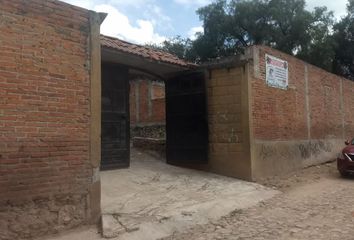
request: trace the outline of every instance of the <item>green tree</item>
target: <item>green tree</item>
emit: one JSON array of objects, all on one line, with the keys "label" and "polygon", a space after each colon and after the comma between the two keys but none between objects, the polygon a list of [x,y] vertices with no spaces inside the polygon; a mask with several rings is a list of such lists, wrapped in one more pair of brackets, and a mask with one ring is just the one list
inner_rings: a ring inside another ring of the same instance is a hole
[{"label": "green tree", "polygon": [[354,0],[349,0],[347,7],[347,15],[338,23],[334,26],[334,32],[333,36],[335,57],[334,58],[333,67],[334,73],[341,75],[354,80]]},{"label": "green tree", "polygon": [[197,14],[203,23],[204,33],[198,35],[197,40],[184,39],[179,36],[165,41],[159,46],[153,46],[162,50],[167,51],[187,60],[197,62],[204,62],[214,58],[239,54],[247,47],[254,44],[264,44],[280,50],[327,70],[354,80],[354,0],[349,0],[347,7],[348,14],[336,24],[332,12],[325,7],[318,7],[311,11],[305,10],[305,0],[218,0],[197,10]]},{"label": "green tree", "polygon": [[168,39],[164,41],[160,44],[148,44],[145,46],[170,53],[182,59],[184,59],[193,60],[195,57],[190,56],[192,42],[191,40],[187,38],[187,39],[181,37],[181,36],[177,36],[170,39]]},{"label": "green tree", "polygon": [[199,9],[197,12],[201,21],[203,20],[204,34],[200,34],[198,38],[193,42],[192,50],[197,57],[197,61],[205,61],[211,58],[216,58],[222,56],[232,55],[237,52],[236,44],[230,34],[230,16],[228,12],[227,4],[227,0],[220,0],[207,6]]},{"label": "green tree", "polygon": [[[331,61],[333,58],[333,51],[326,52],[326,55],[321,51],[322,47],[329,49],[331,45],[330,37],[330,30],[333,23],[333,14],[327,11],[326,7],[317,8],[312,12],[305,10],[305,0],[232,0],[228,2],[225,0],[217,0],[217,1],[196,11],[203,22],[204,32],[192,45],[192,49],[202,62],[203,61],[217,57],[234,55],[242,52],[248,46],[255,44],[264,44],[275,48],[287,53],[295,55],[314,64],[318,65],[327,69],[331,68]],[[329,60],[324,63],[315,60],[324,57]]]},{"label": "green tree", "polygon": [[306,45],[302,45],[301,49],[294,55],[308,62],[318,66],[328,71],[332,72],[333,70],[334,50],[333,46],[334,42],[332,35],[332,28],[334,24],[333,12],[328,12],[325,7],[317,7],[312,14],[312,18],[313,20],[308,29],[309,39]]}]

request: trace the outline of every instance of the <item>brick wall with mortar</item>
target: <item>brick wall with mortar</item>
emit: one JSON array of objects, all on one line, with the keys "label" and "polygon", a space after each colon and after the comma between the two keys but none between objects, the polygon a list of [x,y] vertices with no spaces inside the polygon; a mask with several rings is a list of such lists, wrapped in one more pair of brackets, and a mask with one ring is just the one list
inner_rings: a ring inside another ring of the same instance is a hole
[{"label": "brick wall with mortar", "polygon": [[211,69],[207,83],[208,122],[209,128],[209,162],[206,170],[225,175],[250,180],[251,178],[251,172],[248,124],[248,104],[247,87],[248,89],[247,79],[245,74],[247,69],[244,67],[234,67],[230,68]]},{"label": "brick wall with mortar", "polygon": [[[89,221],[92,216],[90,191],[95,191],[99,195],[96,189],[89,189],[92,183],[93,173],[90,157],[90,75],[91,71],[90,50],[90,30],[92,26],[90,19],[93,13],[55,0],[0,0],[0,169],[0,240],[30,238],[74,227]],[[99,42],[99,33],[96,28],[96,38]]]},{"label": "brick wall with mortar", "polygon": [[163,138],[165,137],[165,87],[163,82],[157,81],[147,77],[135,76],[130,81],[130,113],[131,123],[132,137],[140,137]]},{"label": "brick wall with mortar", "polygon": [[[333,160],[344,145],[344,139],[353,137],[354,129],[351,119],[354,104],[353,95],[354,82],[348,80],[332,74],[293,57],[268,47],[257,46],[250,48],[252,61],[250,65],[250,96],[252,117],[251,118],[251,130],[252,174],[254,179],[284,173],[307,166]],[[287,61],[289,65],[289,84],[287,90],[270,87],[265,83],[265,53]]]}]

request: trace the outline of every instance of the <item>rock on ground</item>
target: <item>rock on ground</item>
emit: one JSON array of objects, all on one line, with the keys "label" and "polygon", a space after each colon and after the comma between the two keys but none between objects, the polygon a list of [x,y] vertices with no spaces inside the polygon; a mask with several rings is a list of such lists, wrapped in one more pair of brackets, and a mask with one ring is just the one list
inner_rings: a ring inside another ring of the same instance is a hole
[{"label": "rock on ground", "polygon": [[[219,239],[242,240],[306,240],[310,239],[323,240],[354,240],[354,178],[348,179],[341,179],[335,168],[335,163],[325,165],[313,167],[282,177],[276,177],[264,180],[262,183],[272,187],[283,191],[283,193],[269,200],[262,202],[256,206],[242,210],[236,210],[227,216],[205,225],[199,225],[182,233],[176,233],[171,236],[165,238],[162,240],[210,240]],[[101,239],[95,230],[91,228],[73,232],[59,237],[50,238],[50,240],[97,240]],[[185,212],[186,216],[190,213]]]}]

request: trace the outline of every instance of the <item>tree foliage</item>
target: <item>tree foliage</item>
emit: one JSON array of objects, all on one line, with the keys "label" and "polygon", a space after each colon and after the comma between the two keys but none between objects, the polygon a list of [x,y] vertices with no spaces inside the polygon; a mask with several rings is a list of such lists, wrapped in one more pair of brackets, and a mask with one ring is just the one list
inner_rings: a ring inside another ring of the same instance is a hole
[{"label": "tree foliage", "polygon": [[191,61],[195,61],[196,57],[195,56],[191,56],[191,47],[193,43],[191,39],[185,39],[180,36],[175,37],[164,41],[160,44],[147,44],[147,47],[149,47],[171,53],[178,57],[182,59],[187,59]]},{"label": "tree foliage", "polygon": [[306,10],[305,0],[215,0],[214,2],[197,10],[200,19],[203,23],[204,33],[199,35],[194,41],[178,37],[164,42],[159,48],[175,54],[180,57],[197,62],[203,62],[215,58],[234,55],[242,53],[246,47],[255,44],[267,45],[297,57],[332,72],[354,79],[354,0],[349,0],[347,16],[336,23],[332,12],[325,7],[318,7],[311,11]]},{"label": "tree foliage", "polygon": [[[197,55],[199,55],[202,61],[211,57],[233,55],[242,52],[245,47],[255,44],[261,44],[268,45],[287,53],[299,56],[301,58],[315,64],[318,57],[333,59],[333,50],[325,53],[319,50],[323,47],[330,48],[330,30],[333,25],[333,14],[324,7],[317,8],[312,12],[305,9],[305,0],[232,0],[228,2],[225,0],[219,0],[197,11],[204,25],[204,35],[197,39],[194,45],[210,43],[208,52],[197,49]],[[330,70],[331,66],[327,61],[316,64]]]},{"label": "tree foliage", "polygon": [[334,49],[335,53],[334,60],[334,73],[341,75],[354,80],[354,0],[350,0],[347,6],[347,16],[345,17],[338,23],[334,27],[334,32],[333,36],[334,42]]}]

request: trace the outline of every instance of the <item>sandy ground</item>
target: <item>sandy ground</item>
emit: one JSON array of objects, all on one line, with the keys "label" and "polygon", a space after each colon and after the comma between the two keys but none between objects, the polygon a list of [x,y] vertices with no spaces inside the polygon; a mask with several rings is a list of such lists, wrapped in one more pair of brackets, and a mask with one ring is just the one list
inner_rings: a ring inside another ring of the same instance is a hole
[{"label": "sandy ground", "polygon": [[[236,209],[228,215],[219,219],[213,220],[206,224],[199,224],[183,232],[176,232],[170,236],[162,239],[167,240],[198,240],[221,239],[243,240],[247,239],[258,240],[302,240],[308,239],[325,240],[354,240],[354,178],[345,179],[341,178],[337,172],[335,167],[335,163],[330,163],[319,166],[312,167],[281,177],[275,177],[262,180],[261,183],[271,188],[282,191],[282,193],[272,198],[247,209]],[[76,230],[61,236],[54,236],[45,240],[96,240],[101,239],[94,227]]]},{"label": "sandy ground", "polygon": [[256,183],[247,182],[236,179],[200,171],[172,166],[149,155],[132,149],[131,168],[104,172],[101,173],[102,193],[103,235],[109,237],[118,237],[122,240],[154,240],[169,236],[175,232],[184,232],[192,226],[199,224],[206,224],[212,220],[217,220],[237,209],[245,209],[275,196],[279,192]]},{"label": "sandy ground", "polygon": [[182,234],[176,234],[163,240],[179,240],[190,239],[197,240],[222,239],[243,240],[247,239],[258,240],[306,240],[310,239],[323,240],[354,240],[354,178],[345,179],[340,178],[335,168],[335,164],[332,163],[306,169],[280,178],[273,178],[264,180],[263,184],[282,190],[283,194],[279,195],[268,201],[261,203],[254,207],[240,211],[236,211],[218,221],[205,225],[196,227]]},{"label": "sandy ground", "polygon": [[[132,149],[131,164],[130,169],[125,169],[101,172],[102,195],[101,200],[102,214],[102,236],[124,240],[154,240],[169,236],[177,232],[184,232],[193,226],[207,224],[213,220],[217,220],[231,213],[236,209],[245,209],[271,198],[280,193],[280,191],[257,184],[206,172],[172,166],[153,156]],[[67,234],[54,239],[58,240],[75,239],[100,239],[99,233],[91,228]]]}]

